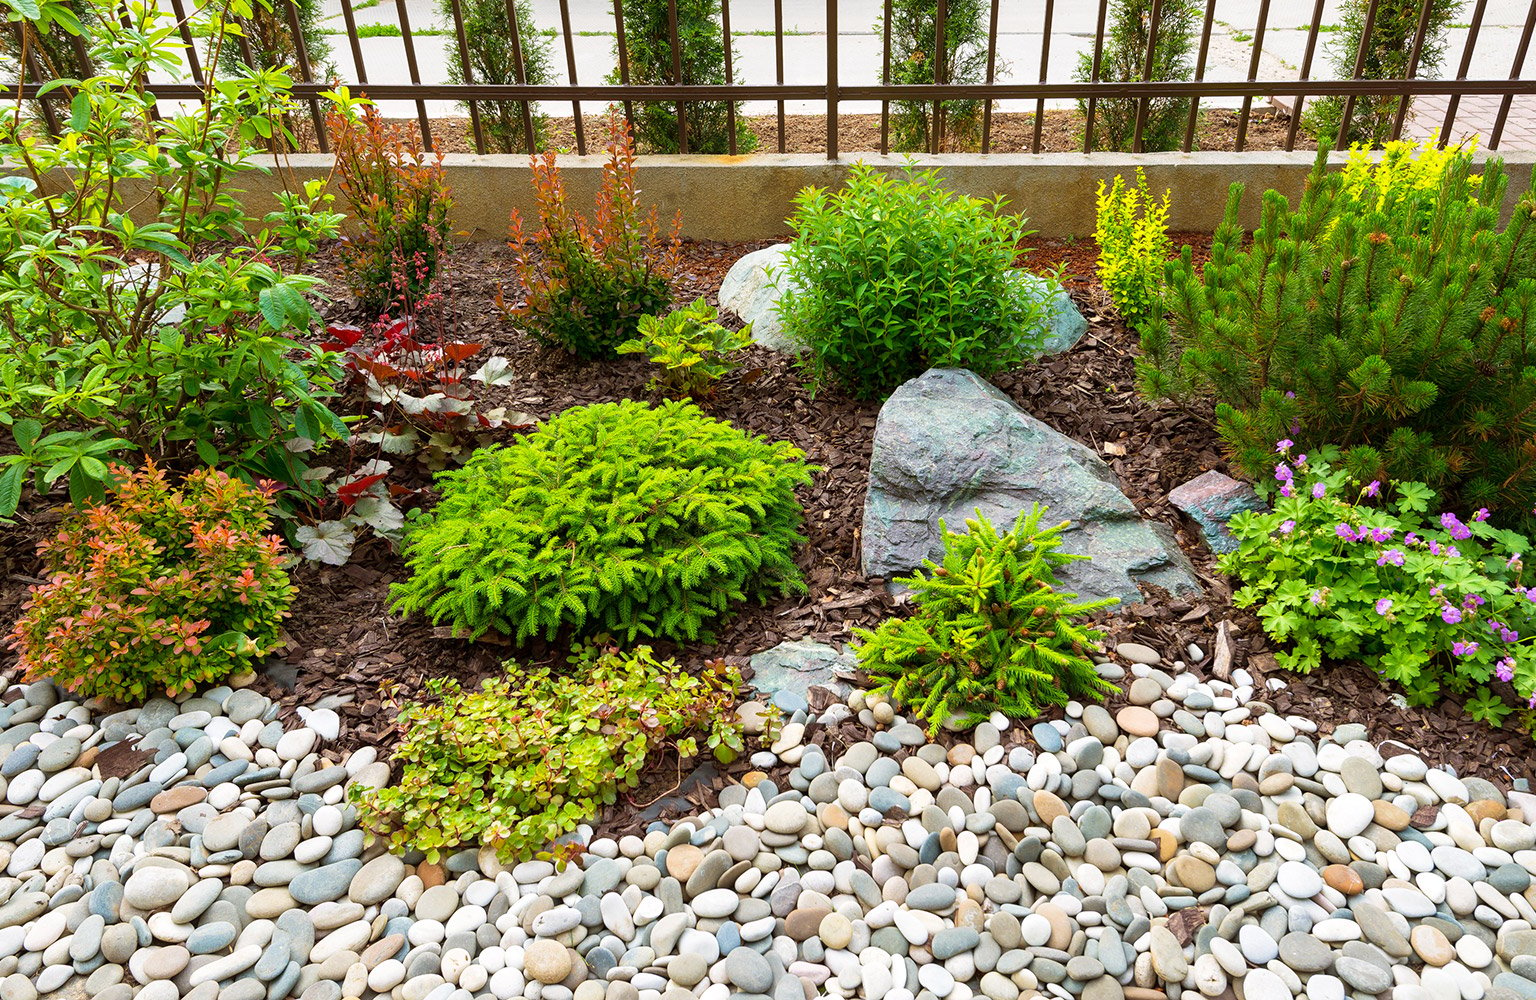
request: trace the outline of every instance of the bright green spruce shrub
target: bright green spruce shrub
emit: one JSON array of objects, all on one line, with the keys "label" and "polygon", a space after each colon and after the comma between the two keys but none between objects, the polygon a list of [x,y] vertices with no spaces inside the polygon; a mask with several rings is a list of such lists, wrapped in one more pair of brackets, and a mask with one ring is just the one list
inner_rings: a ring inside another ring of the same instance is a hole
[{"label": "bright green spruce shrub", "polygon": [[738,366],[729,355],[751,344],[750,323],[744,329],[733,331],[716,322],[716,310],[701,298],[685,308],[673,311],[665,316],[647,316],[640,319],[640,337],[621,344],[618,349],[619,354],[644,354],[650,362],[660,367],[661,371],[647,386],[681,396],[701,395],[710,391],[714,383]]},{"label": "bright green spruce shrub", "polygon": [[1329,447],[1305,456],[1284,439],[1279,443],[1277,472],[1286,484],[1272,511],[1240,513],[1228,524],[1240,547],[1221,559],[1221,568],[1243,581],[1233,600],[1239,607],[1254,607],[1268,636],[1291,647],[1276,657],[1281,666],[1307,673],[1329,660],[1360,659],[1377,666],[1384,676],[1403,687],[1414,704],[1434,703],[1443,686],[1462,694],[1479,687],[1467,710],[1495,724],[1511,709],[1487,687],[1491,681],[1511,682],[1520,699],[1536,707],[1536,661],[1527,652],[1536,635],[1536,588],[1529,585],[1522,556],[1531,552],[1528,538],[1487,523],[1488,511],[1481,508],[1465,520],[1450,512],[1428,519],[1433,492],[1421,483],[1362,483],[1345,469],[1329,467],[1338,450]]},{"label": "bright green spruce shrub", "polygon": [[[897,151],[926,152],[936,145],[939,152],[973,150],[979,147],[983,102],[973,98],[939,102],[940,120],[934,120],[935,101],[891,101],[891,148]],[[938,69],[934,55],[938,38],[937,0],[894,0],[891,9],[890,82],[899,85],[935,83]],[[983,0],[950,0],[945,7],[943,83],[970,84],[982,82],[987,72],[987,6]],[[877,18],[874,31],[884,37],[884,24]]]},{"label": "bright green spruce shrub", "polygon": [[887,693],[930,723],[930,734],[954,718],[969,727],[996,711],[1018,718],[1036,717],[1046,706],[1063,705],[1074,696],[1099,698],[1118,689],[1098,676],[1086,652],[1099,642],[1100,633],[1080,623],[1080,617],[1117,603],[1115,598],[1076,603],[1076,595],[1057,591],[1056,568],[1089,557],[1058,552],[1061,532],[1069,522],[1042,528],[1045,507],[1021,512],[1012,529],[1001,536],[983,516],[966,520],[967,533],[959,534],[944,528],[945,552],[942,566],[925,560],[924,569],[896,581],[914,590],[912,617],[886,620],[876,630],[856,630],[859,665],[877,680],[875,691]]},{"label": "bright green spruce shrub", "polygon": [[911,169],[892,177],[860,162],[852,167],[846,187],[836,193],[809,187],[796,196],[797,209],[790,223],[797,234],[785,259],[785,284],[802,290],[779,300],[786,331],[809,348],[801,358],[816,383],[836,382],[861,398],[880,397],[932,367],[964,367],[985,376],[1023,363],[1038,351],[1043,330],[1044,299],[1015,272],[1019,239],[1029,234],[1023,217],[1003,213],[1005,199],[983,200],[956,194],[942,186],[938,171]]},{"label": "bright green spruce shrub", "polygon": [[51,540],[40,545],[46,582],[34,587],[9,638],[28,679],[48,677],[78,695],[134,703],[152,695],[178,696],[258,662],[281,643],[280,626],[295,592],[282,565],[282,539],[270,533],[270,489],[259,489],[208,468],[193,473],[177,488],[151,461],[139,472],[115,465],[109,499],[78,514]]},{"label": "bright green spruce shrub", "polygon": [[577,649],[568,676],[507,663],[504,675],[486,679],[478,690],[465,691],[454,679],[436,678],[427,682],[427,699],[404,704],[397,723],[403,738],[393,754],[401,776],[389,788],[353,790],[363,825],[399,851],[417,849],[433,862],[461,846],[493,845],[506,860],[529,859],[615,801],[619,792],[635,786],[646,759],[670,742],[684,758],[699,754],[699,737],[718,760],[729,762],[743,749],[741,727],[733,710],[740,676],[717,660],[694,672],[670,660],[658,660],[647,645],[625,654],[612,647]]},{"label": "bright green spruce shrub", "polygon": [[1162,285],[1165,266],[1172,253],[1172,242],[1166,233],[1171,191],[1166,190],[1160,204],[1153,198],[1142,169],[1137,167],[1135,188],[1126,184],[1123,177],[1117,174],[1109,188],[1101,180],[1097,192],[1096,239],[1099,251],[1098,272],[1102,286],[1128,324],[1136,329],[1154,314],[1162,311]]},{"label": "bright green spruce shrub", "polygon": [[1506,178],[1498,161],[1489,161],[1480,180],[1471,173],[1471,156],[1457,152],[1430,186],[1394,183],[1386,173],[1343,175],[1326,171],[1321,156],[1296,210],[1276,191],[1267,192],[1251,246],[1237,221],[1242,188],[1235,184],[1208,263],[1198,269],[1189,249],[1167,268],[1168,322],[1160,315],[1144,326],[1138,375],[1145,393],[1193,402],[1215,398],[1217,424],[1239,467],[1255,478],[1267,479],[1274,463],[1273,442],[1290,437],[1303,452],[1330,443],[1344,448],[1343,463],[1359,480],[1420,481],[1456,495],[1467,508],[1487,507],[1511,522],[1529,512],[1536,497],[1536,454],[1529,446],[1536,422],[1536,191],[1524,195],[1505,229],[1498,224]]},{"label": "bright green spruce shrub", "polygon": [[395,605],[400,611],[424,613],[476,637],[492,630],[523,640],[538,634],[551,639],[564,628],[580,635],[607,633],[632,641],[638,636],[696,640],[737,601],[805,590],[793,557],[801,542],[802,511],[793,491],[811,480],[801,452],[785,442],[769,442],[707,416],[694,405],[670,400],[657,406],[625,401],[572,407],[508,446],[482,449],[461,469],[439,475],[442,499],[432,515],[407,535],[405,552],[412,576],[394,589]]},{"label": "bright green spruce shrub", "polygon": [[[1203,5],[1194,0],[1113,0],[1107,11],[1106,39],[1099,55],[1098,80],[1120,82],[1140,81],[1147,69],[1147,52],[1152,36],[1154,10],[1158,16],[1150,79],[1154,81],[1179,81],[1193,78],[1194,27]],[[1187,125],[1190,100],[1182,97],[1126,98],[1100,98],[1093,103],[1094,149],[1132,151],[1136,137],[1136,122],[1144,102],[1146,107],[1141,133],[1141,151],[1150,152],[1178,149]],[[1079,53],[1074,78],[1080,82],[1094,79],[1094,56],[1091,48]],[[1088,100],[1078,99],[1079,110],[1087,117]]]}]

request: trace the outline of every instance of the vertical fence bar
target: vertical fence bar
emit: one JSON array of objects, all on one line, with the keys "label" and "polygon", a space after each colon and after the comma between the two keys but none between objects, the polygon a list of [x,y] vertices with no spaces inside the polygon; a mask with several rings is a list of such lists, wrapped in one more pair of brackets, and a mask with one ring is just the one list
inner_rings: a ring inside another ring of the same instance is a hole
[{"label": "vertical fence bar", "polygon": [[[1411,80],[1416,77],[1430,20],[1434,7],[1433,0],[1422,0],[1420,15],[1410,53],[1410,58],[1404,79]],[[1399,139],[1410,104],[1411,98],[1405,93],[1400,96],[1390,135],[1391,141]]]},{"label": "vertical fence bar", "polygon": [[[935,42],[933,82],[938,85],[944,83],[946,55],[947,51],[947,0],[937,0],[935,15]],[[937,96],[934,101],[934,111],[930,134],[930,152],[936,154],[942,151],[944,130],[945,132],[943,99]]]},{"label": "vertical fence bar", "polygon": [[[1263,42],[1271,0],[1261,0],[1252,45],[1252,52],[1248,70],[1247,81],[1252,82],[1257,80]],[[1241,152],[1245,148],[1247,131],[1252,109],[1252,93],[1243,96],[1234,151]]]},{"label": "vertical fence bar", "polygon": [[[668,22],[672,67],[672,83],[676,86],[682,85],[682,64],[677,19],[677,9],[676,0],[668,0]],[[685,116],[686,114],[684,102],[680,99],[676,103],[679,153],[687,154],[688,150]]]},{"label": "vertical fence bar", "polygon": [[[616,44],[621,85],[626,85],[630,84],[626,40],[622,7],[622,0],[613,0],[616,32]],[[625,111],[626,122],[632,133],[634,123],[633,102],[626,98],[623,103]]]},{"label": "vertical fence bar", "polygon": [[[296,60],[304,83],[315,83],[312,69],[307,50],[307,44],[298,19],[298,12],[295,0],[276,0],[286,8],[288,26],[294,41]],[[320,152],[325,153],[329,152],[329,144],[323,119],[317,98],[311,97],[307,101]]]},{"label": "vertical fence bar", "polygon": [[351,0],[340,0],[341,11],[354,61],[354,66],[356,79],[359,84],[365,84],[369,81],[363,57],[353,6]]},{"label": "vertical fence bar", "polygon": [[[577,65],[574,52],[573,31],[569,11],[568,0],[559,0],[559,9],[564,37],[568,79],[571,86],[578,85]],[[578,154],[586,155],[586,145],[580,100],[572,100],[574,130]]]},{"label": "vertical fence bar", "polygon": [[[1145,61],[1143,65],[1142,82],[1150,82],[1154,71],[1156,50],[1161,19],[1162,0],[1153,0],[1151,12]],[[1137,100],[1137,109],[1133,129],[1132,152],[1139,153],[1143,152],[1142,137],[1151,99],[1145,95]]]},{"label": "vertical fence bar", "polygon": [[[474,84],[474,76],[468,48],[462,10],[461,0],[451,0],[451,10],[460,62],[461,73],[466,83]],[[484,133],[477,102],[471,99],[467,103],[477,154],[484,155],[487,151]]]},{"label": "vertical fence bar", "polygon": [[[995,83],[997,38],[1000,0],[991,0],[990,12],[986,74],[985,80],[988,86]],[[991,148],[990,132],[993,101],[989,93],[983,104],[983,130],[981,150],[983,154],[989,153]]]},{"label": "vertical fence bar", "polygon": [[[1361,38],[1357,51],[1352,73],[1352,79],[1359,80],[1362,76],[1371,39],[1378,4],[1376,0],[1369,0],[1367,7]],[[1334,146],[1335,150],[1345,150],[1356,97],[1350,93],[1346,98]]]},{"label": "vertical fence bar", "polygon": [[[514,80],[516,84],[524,86],[527,82],[526,65],[520,37],[520,24],[514,0],[505,0],[505,5],[511,37],[514,63]],[[520,104],[526,145],[530,155],[537,152],[532,113],[532,102],[524,100]]]},{"label": "vertical fence bar", "polygon": [[827,154],[829,159],[836,160],[839,154],[838,87],[838,19],[837,0],[827,0],[827,75],[826,88],[827,110],[826,118],[827,130]]},{"label": "vertical fence bar", "polygon": [[[1045,0],[1043,19],[1039,82],[1044,84],[1047,78],[1052,30],[1054,6],[1054,0]],[[1040,97],[1036,100],[1031,147],[1033,153],[1041,153],[1043,122],[1045,111],[1045,99]],[[994,33],[997,28],[994,21]]]},{"label": "vertical fence bar", "polygon": [[[1305,48],[1300,70],[1300,79],[1305,82],[1310,79],[1311,71],[1316,52],[1319,31],[1325,0],[1316,0],[1313,9]],[[1298,94],[1292,107],[1291,117],[1288,128],[1285,147],[1286,151],[1293,151],[1306,98],[1306,94]]]},{"label": "vertical fence bar", "polygon": [[[725,80],[728,87],[734,87],[732,41],[730,22],[730,0],[721,0],[722,28],[725,68]],[[726,107],[727,117],[727,146],[729,155],[737,155],[736,118],[735,100],[729,100]]]},{"label": "vertical fence bar", "polygon": [[[202,87],[205,83],[195,42],[191,34],[183,0],[171,0],[172,9],[177,21],[191,77],[195,83]],[[77,42],[80,36],[72,36]]]},{"label": "vertical fence bar", "polygon": [[[882,75],[881,79],[882,87],[889,87],[891,83],[891,53],[893,5],[892,0],[884,0],[882,22],[883,44]],[[883,155],[889,153],[889,126],[890,102],[888,97],[882,97],[880,153]]]},{"label": "vertical fence bar", "polygon": [[[1094,50],[1091,69],[1091,84],[1096,84],[1100,81],[1106,21],[1109,0],[1100,0],[1095,32]],[[1093,151],[1095,127],[1097,96],[1097,87],[1091,87],[1087,103],[1084,142],[1084,153]]]},{"label": "vertical fence bar", "polygon": [[[25,82],[26,75],[30,74],[37,85],[47,82],[48,77],[37,57],[35,46],[28,45],[25,35],[31,29],[25,22],[14,25],[14,33],[18,49],[26,52],[26,71],[18,74],[18,82]],[[61,125],[49,96],[44,96],[35,99],[42,112],[45,126],[50,136],[57,138],[61,135]]]},{"label": "vertical fence bar", "polygon": [[[782,0],[774,0],[776,81],[779,86],[783,86],[785,82],[784,37]],[[785,101],[781,98],[777,102],[777,119],[778,153],[785,153],[786,144]]]},{"label": "vertical fence bar", "polygon": [[[1201,40],[1195,70],[1194,81],[1199,82],[1203,81],[1207,63],[1215,9],[1217,0],[1208,0],[1202,24]],[[1198,122],[1200,98],[1198,94],[1191,97],[1182,149],[1186,153],[1191,151]]]},{"label": "vertical fence bar", "polygon": [[[1530,6],[1508,79],[1514,81],[1519,79],[1531,43],[1533,31],[1536,27],[1536,1]],[[1490,150],[1498,150],[1513,98],[1513,93],[1506,91],[1503,96],[1488,146]]]},{"label": "vertical fence bar", "polygon": [[[1478,0],[1471,22],[1468,35],[1456,77],[1457,82],[1464,81],[1469,73],[1474,50],[1479,35],[1487,0]],[[1448,100],[1446,115],[1441,126],[1439,137],[1439,144],[1442,149],[1450,140],[1455,118],[1458,110],[1461,94],[1451,94]]]},{"label": "vertical fence bar", "polygon": [[[404,45],[409,75],[412,84],[420,87],[421,81],[410,23],[406,0],[396,0],[396,8],[400,24],[401,35]],[[417,116],[424,143],[429,150],[433,147],[433,143],[430,126],[423,99],[417,98],[415,102],[417,107]],[[513,35],[515,43],[517,31],[513,21]]]}]

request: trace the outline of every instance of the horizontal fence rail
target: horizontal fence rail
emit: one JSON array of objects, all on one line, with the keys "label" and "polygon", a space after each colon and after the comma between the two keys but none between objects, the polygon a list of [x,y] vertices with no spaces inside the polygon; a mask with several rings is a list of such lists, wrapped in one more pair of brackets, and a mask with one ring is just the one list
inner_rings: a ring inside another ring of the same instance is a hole
[{"label": "horizontal fence rail", "polygon": [[[950,0],[933,0],[931,82],[893,83],[893,65],[904,57],[892,51],[893,0],[881,2],[879,81],[840,79],[839,1],[827,0],[819,33],[825,37],[826,79],[817,83],[786,83],[784,1],[772,0],[773,82],[746,81],[734,51],[733,11],[764,12],[765,0],[721,0],[717,23],[724,54],[720,82],[698,83],[685,79],[677,2],[666,0],[669,80],[635,82],[632,0],[611,0],[615,68],[610,82],[580,82],[570,0],[558,0],[559,61],[564,63],[564,83],[530,83],[529,57],[520,41],[517,0],[504,0],[512,69],[510,82],[477,80],[462,0],[444,5],[452,20],[444,53],[462,82],[425,82],[413,28],[405,0],[393,0],[402,59],[388,60],[389,80],[369,73],[354,0],[339,0],[345,44],[353,62],[349,80],[326,79],[307,47],[294,0],[274,0],[276,16],[286,20],[292,42],[293,97],[314,125],[314,143],[324,152],[328,146],[321,94],[341,84],[374,100],[410,102],[425,143],[435,145],[427,101],[456,101],[465,109],[474,150],[488,152],[486,115],[513,104],[514,130],[527,150],[539,147],[533,109],[570,105],[576,152],[589,151],[583,102],[603,102],[634,122],[637,104],[662,102],[675,114],[677,151],[690,152],[690,116],[701,102],[724,102],[729,154],[737,153],[739,101],[773,104],[778,152],[786,150],[786,101],[821,103],[826,127],[824,154],[835,160],[841,152],[840,105],[848,101],[879,103],[879,152],[890,152],[893,103],[927,108],[927,152],[946,152],[947,102],[980,101],[980,153],[992,151],[996,101],[1035,101],[1028,151],[1041,152],[1046,99],[1075,100],[1085,110],[1082,151],[1101,149],[1096,112],[1108,101],[1135,101],[1132,151],[1141,151],[1152,100],[1188,100],[1181,145],[1187,153],[1196,143],[1202,99],[1240,99],[1234,148],[1245,149],[1256,97],[1284,97],[1290,100],[1283,148],[1295,149],[1306,101],[1322,97],[1343,99],[1337,134],[1318,136],[1319,144],[1345,149],[1363,98],[1395,99],[1389,138],[1402,137],[1415,97],[1446,98],[1445,113],[1436,130],[1442,142],[1451,141],[1465,97],[1499,97],[1497,114],[1480,144],[1498,149],[1517,98],[1536,98],[1536,81],[1524,68],[1536,28],[1536,0],[1528,0],[1506,75],[1498,59],[1474,57],[1486,30],[1489,0],[1473,0],[1462,7],[1464,40],[1454,56],[1454,77],[1420,76],[1435,0],[1422,0],[1407,44],[1405,73],[1396,79],[1365,78],[1374,42],[1378,43],[1387,0],[1362,0],[1363,28],[1349,77],[1313,75],[1326,47],[1321,41],[1325,0],[1282,0],[1292,13],[1310,13],[1298,75],[1261,75],[1266,32],[1274,32],[1271,0],[1259,0],[1253,25],[1227,30],[1250,46],[1243,80],[1209,79],[1217,0],[1184,5],[1199,31],[1188,79],[1157,80],[1158,46],[1171,0],[1152,0],[1144,46],[1131,79],[1112,79],[1106,59],[1111,0],[1073,0],[1095,13],[1091,60],[1084,54],[1088,80],[1048,81],[1056,0],[987,0],[983,79],[952,81],[946,27],[951,21]],[[999,17],[1026,9],[1036,15],[1041,38],[1036,80],[1002,79]],[[161,101],[198,101],[214,86],[202,71],[196,39],[182,26],[186,79],[147,82],[144,88]],[[45,83],[37,60],[28,59],[20,81],[0,83],[0,98],[34,100]],[[43,126],[55,132],[68,123],[67,92],[56,90],[36,103]],[[171,0],[177,17],[184,21],[186,0]],[[1504,0],[1506,12],[1520,0]]]}]

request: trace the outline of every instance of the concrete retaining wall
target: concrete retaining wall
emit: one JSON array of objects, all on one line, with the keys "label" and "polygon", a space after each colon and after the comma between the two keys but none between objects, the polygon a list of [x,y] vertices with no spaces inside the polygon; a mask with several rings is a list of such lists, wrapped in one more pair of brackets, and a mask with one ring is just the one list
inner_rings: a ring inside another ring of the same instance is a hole
[{"label": "concrete retaining wall", "polygon": [[[1306,152],[1220,153],[1146,153],[941,155],[912,158],[920,166],[938,166],[957,191],[984,197],[1002,194],[1043,236],[1091,236],[1094,226],[1096,184],[1143,165],[1153,190],[1173,189],[1170,228],[1176,231],[1212,231],[1223,217],[1229,184],[1240,181],[1248,187],[1243,206],[1246,223],[1257,221],[1261,193],[1270,187],[1296,197],[1316,156]],[[712,240],[771,239],[785,234],[794,195],[805,186],[839,186],[857,158],[883,169],[901,169],[903,157],[871,155],[834,161],[810,154],[756,154],[749,156],[640,156],[641,199],[658,207],[665,219],[682,210],[684,236]],[[508,215],[514,208],[528,217],[533,209],[528,161],[524,156],[451,154],[444,159],[456,200],[452,223],[458,239],[493,240],[506,238]],[[286,176],[289,186],[331,172],[333,159],[326,154],[291,155],[272,175],[241,178],[257,217],[276,206],[272,196]],[[579,207],[590,205],[604,158],[569,155],[558,160],[572,200]],[[1536,153],[1515,153],[1504,158],[1510,178],[1506,215],[1529,186]]]}]

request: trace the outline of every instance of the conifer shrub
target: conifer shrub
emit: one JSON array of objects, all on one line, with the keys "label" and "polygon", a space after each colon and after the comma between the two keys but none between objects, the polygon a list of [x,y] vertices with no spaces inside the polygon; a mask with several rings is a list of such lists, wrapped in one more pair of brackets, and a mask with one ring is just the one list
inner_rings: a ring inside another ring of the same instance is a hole
[{"label": "conifer shrub", "polygon": [[9,638],[28,680],[48,677],[77,695],[134,703],[155,694],[176,697],[255,663],[281,645],[280,626],[295,592],[282,565],[282,540],[270,532],[271,487],[257,488],[210,468],[192,472],[178,489],[151,461],[140,472],[113,465],[108,500],[76,514],[54,538],[39,545],[46,582],[34,587]]},{"label": "conifer shrub", "polygon": [[700,754],[700,740],[716,759],[729,763],[743,748],[741,725],[733,710],[740,677],[720,660],[692,672],[671,659],[659,660],[647,645],[625,654],[614,647],[577,648],[565,675],[508,662],[502,675],[486,679],[478,689],[465,691],[455,679],[435,678],[426,683],[427,698],[403,704],[396,724],[402,738],[393,755],[400,777],[386,789],[353,788],[362,824],[397,851],[421,850],[433,863],[461,846],[492,845],[507,861],[531,859],[637,784],[643,765],[668,743],[684,758]]},{"label": "conifer shrub", "polygon": [[[508,0],[437,0],[438,14],[443,23],[453,24],[455,6],[461,11],[471,74],[476,84],[517,84],[518,79],[512,26],[508,16]],[[474,103],[492,152],[531,153],[545,143],[549,117],[529,108],[535,147],[529,150],[523,120],[524,101],[479,101]],[[515,0],[514,8],[517,20],[516,44],[522,47],[523,81],[536,86],[553,82],[550,51],[554,38],[539,31],[534,20],[531,0]],[[450,84],[468,83],[461,60],[455,57],[446,61]],[[468,110],[468,101],[460,105]]]},{"label": "conifer shrub", "polygon": [[738,602],[805,590],[795,559],[803,517],[794,489],[811,481],[800,451],[787,443],[766,441],[707,416],[694,405],[670,400],[657,406],[627,401],[572,407],[507,446],[482,449],[461,469],[439,474],[442,502],[406,537],[405,554],[412,575],[394,591],[396,609],[430,616],[475,637],[494,630],[519,640],[561,633],[708,640],[708,626]]},{"label": "conifer shrub", "polygon": [[647,316],[640,319],[640,337],[618,346],[619,354],[644,354],[650,362],[660,368],[660,373],[648,383],[648,388],[661,390],[681,397],[708,394],[716,382],[738,366],[731,355],[751,344],[750,324],[740,330],[731,330],[716,322],[716,311],[702,297],[683,309],[675,310],[664,317]]},{"label": "conifer shrub", "polygon": [[[1126,82],[1141,81],[1146,69],[1146,55],[1151,37],[1154,0],[1112,0],[1109,8],[1105,41],[1100,55],[1099,81]],[[1150,79],[1154,81],[1178,81],[1191,79],[1194,67],[1191,57],[1195,23],[1203,6],[1196,0],[1161,0]],[[1143,151],[1152,152],[1179,149],[1189,113],[1189,99],[1174,97],[1149,98],[1141,135]],[[1132,151],[1140,98],[1100,98],[1094,102],[1094,149]],[[1093,54],[1091,48],[1079,54],[1074,78],[1079,81],[1093,80]],[[1078,99],[1079,110],[1087,117],[1088,100]]]},{"label": "conifer shrub", "polygon": [[925,559],[924,569],[895,581],[912,589],[914,612],[909,618],[887,620],[874,630],[856,630],[856,652],[862,668],[877,681],[874,691],[886,693],[929,722],[930,735],[952,720],[968,728],[997,710],[1011,717],[1028,718],[1077,696],[1099,698],[1118,689],[1099,677],[1087,654],[1101,636],[1079,619],[1118,602],[1113,598],[1077,603],[1075,594],[1059,592],[1055,569],[1089,557],[1057,552],[1067,522],[1042,528],[1045,509],[1038,504],[1019,515],[1012,529],[1002,535],[980,514],[966,521],[966,533],[954,533],[940,523],[946,545],[942,566]]},{"label": "conifer shrub", "polygon": [[835,193],[807,187],[796,198],[796,212],[789,221],[796,234],[785,261],[784,284],[801,290],[778,301],[786,332],[809,349],[800,357],[815,383],[838,383],[860,398],[880,397],[932,367],[962,367],[987,375],[1018,365],[1036,354],[1044,331],[1042,294],[1023,283],[1013,267],[1021,252],[1017,242],[1030,232],[1023,217],[1003,213],[1006,199],[983,200],[956,194],[943,186],[937,170],[908,169],[892,177],[860,162],[852,167],[846,186]]},{"label": "conifer shrub", "polygon": [[1343,447],[1343,466],[1358,479],[1417,481],[1458,495],[1461,505],[1513,519],[1526,515],[1536,500],[1536,454],[1529,446],[1536,423],[1536,188],[1522,198],[1506,228],[1498,220],[1506,179],[1499,161],[1489,161],[1480,180],[1471,175],[1471,156],[1456,152],[1429,186],[1391,182],[1403,169],[1348,177],[1325,170],[1322,154],[1296,209],[1275,190],[1265,194],[1261,222],[1251,239],[1236,220],[1243,189],[1235,184],[1208,263],[1198,270],[1189,249],[1167,268],[1167,304],[1172,320],[1158,316],[1144,326],[1138,376],[1145,393],[1195,404],[1214,398],[1217,425],[1238,466],[1255,478],[1268,479],[1275,462],[1274,441],[1291,438],[1303,452],[1328,443]]},{"label": "conifer shrub", "polygon": [[1160,204],[1153,198],[1142,169],[1137,167],[1135,188],[1126,184],[1123,177],[1117,174],[1108,189],[1101,180],[1097,192],[1097,212],[1095,236],[1099,247],[1098,272],[1102,286],[1128,324],[1134,328],[1139,327],[1155,312],[1161,312],[1163,273],[1168,259],[1172,254],[1172,242],[1166,233],[1171,191],[1166,190]]},{"label": "conifer shrub", "polygon": [[[939,102],[942,122],[934,121],[935,101],[891,101],[891,148],[896,151],[925,152],[933,148],[936,131],[939,151],[967,151],[979,148],[983,103],[975,98]],[[938,68],[934,55],[938,38],[937,0],[894,0],[892,5],[890,83],[904,85],[934,83]],[[945,52],[943,82],[959,84],[981,83],[986,75],[988,6],[981,0],[951,0],[946,6],[944,33]],[[874,32],[884,37],[884,24],[877,20]]]},{"label": "conifer shrub", "polygon": [[553,151],[533,156],[531,164],[539,225],[529,235],[518,212],[512,214],[510,243],[518,253],[515,269],[524,290],[524,299],[513,306],[497,295],[502,311],[539,342],[560,347],[584,359],[612,359],[621,344],[636,337],[641,317],[666,311],[672,302],[671,281],[680,260],[681,212],[676,217],[670,232],[663,236],[655,208],[643,213],[639,206],[634,147],[628,126],[620,116],[611,117],[607,157],[592,216],[585,218],[572,209]]}]

